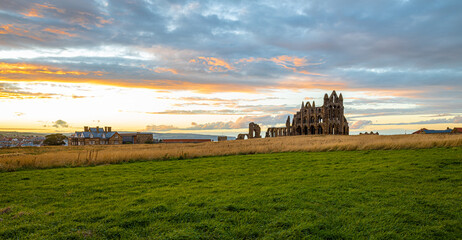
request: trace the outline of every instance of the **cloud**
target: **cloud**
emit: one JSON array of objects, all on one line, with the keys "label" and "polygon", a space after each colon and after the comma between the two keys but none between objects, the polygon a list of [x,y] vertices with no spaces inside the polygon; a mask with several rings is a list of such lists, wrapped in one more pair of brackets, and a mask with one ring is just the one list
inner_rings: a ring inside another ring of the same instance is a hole
[{"label": "cloud", "polygon": [[45,28],[41,31],[52,33],[58,36],[62,36],[73,37],[77,36],[77,34],[69,33],[68,31],[60,29],[49,28]]},{"label": "cloud", "polygon": [[263,126],[274,126],[280,124],[285,124],[288,115],[284,114],[274,116],[270,115],[256,116],[244,116],[239,118],[235,121],[222,122],[222,121],[215,122],[201,123],[192,122],[190,127],[182,128],[176,127],[172,125],[150,125],[146,126],[146,131],[159,131],[182,130],[205,130],[228,129],[238,129],[247,128],[250,122],[254,122]]},{"label": "cloud", "polygon": [[69,127],[67,122],[63,120],[58,120],[54,122],[53,123],[52,127],[59,128],[67,128]]},{"label": "cloud", "polygon": [[278,56],[269,58],[261,58],[263,57],[256,58],[252,57],[239,59],[236,63],[248,63],[259,62],[263,61],[272,62],[286,69],[288,69],[296,73],[301,73],[306,75],[310,75],[325,76],[325,75],[317,73],[307,71],[299,68],[303,68],[307,66],[315,65],[319,65],[322,63],[309,63],[307,59],[305,57],[299,58],[301,57],[294,56],[280,55],[282,56]]},{"label": "cloud", "polygon": [[159,67],[155,69],[154,68],[154,72],[158,73],[162,73],[169,72],[173,74],[178,74],[178,71],[174,69],[170,68],[163,68]]},{"label": "cloud", "polygon": [[229,122],[215,122],[200,124],[194,123],[196,122],[191,123],[192,126],[186,129],[191,130],[202,130],[221,129],[235,129],[240,128],[240,126],[235,124],[236,123],[231,121]]},{"label": "cloud", "polygon": [[191,127],[187,128],[189,130],[200,130],[223,129],[236,129],[247,128],[250,122],[254,122],[262,126],[272,126],[280,124],[284,124],[284,126],[288,116],[287,114],[282,114],[274,116],[270,115],[256,116],[244,116],[239,118],[235,121],[223,122],[215,122],[200,124],[193,122]]},{"label": "cloud", "polygon": [[15,36],[24,37],[32,39],[39,41],[43,41],[43,39],[42,39],[29,31],[29,30],[22,28],[22,27],[11,24],[0,25],[0,34],[7,35],[11,35]]},{"label": "cloud", "polygon": [[175,130],[179,129],[179,128],[172,125],[147,125],[145,129],[145,131],[166,131]]},{"label": "cloud", "polygon": [[103,74],[100,72],[91,72],[73,71],[69,71],[65,70],[55,67],[44,65],[33,64],[21,63],[14,63],[0,62],[0,72],[3,76],[3,78],[7,78],[11,75],[15,76],[22,75],[34,75],[38,76],[49,75],[64,75],[79,76],[86,75],[90,74],[99,76]]},{"label": "cloud", "polygon": [[462,116],[458,115],[459,116],[455,116],[452,118],[441,118],[426,120],[422,121],[397,123],[378,124],[374,124],[377,125],[415,125],[432,124],[451,123],[462,123]]},{"label": "cloud", "polygon": [[191,63],[199,63],[203,65],[207,66],[208,71],[213,72],[225,72],[229,71],[234,70],[234,67],[233,67],[226,61],[225,60],[213,57],[204,57],[200,56],[198,57],[189,61]]},{"label": "cloud", "polygon": [[362,129],[367,126],[370,125],[372,125],[372,121],[368,120],[361,120],[354,122],[350,127],[350,129]]},{"label": "cloud", "polygon": [[47,93],[34,92],[26,91],[18,86],[17,84],[11,83],[4,83],[0,82],[0,99],[44,99],[60,97],[63,96],[59,94]]},{"label": "cloud", "polygon": [[168,110],[160,112],[145,112],[148,114],[157,114],[186,115],[236,115],[240,114],[239,112],[234,110],[228,109],[222,109],[218,110]]}]

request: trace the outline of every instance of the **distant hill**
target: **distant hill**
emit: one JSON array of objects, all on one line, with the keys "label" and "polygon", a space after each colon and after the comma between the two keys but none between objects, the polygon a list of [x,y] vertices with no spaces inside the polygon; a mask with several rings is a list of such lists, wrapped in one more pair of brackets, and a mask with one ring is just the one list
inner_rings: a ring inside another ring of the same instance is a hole
[{"label": "distant hill", "polygon": [[[206,135],[202,134],[184,133],[166,133],[146,132],[142,132],[145,133],[152,133],[154,139],[212,139],[212,141],[218,141],[218,135]],[[117,132],[121,134],[126,133],[133,133],[133,131],[119,131]],[[234,140],[237,138],[235,137],[227,136],[229,141],[230,140]]]},{"label": "distant hill", "polygon": [[15,137],[32,136],[45,136],[49,134],[47,133],[42,133],[28,132],[24,132],[6,131],[0,131],[0,135],[8,137]]},{"label": "distant hill", "polygon": [[[212,139],[213,141],[217,141],[218,136],[216,135],[205,135],[201,134],[183,133],[160,133],[148,132],[153,134],[154,139]],[[29,136],[33,135],[38,136],[45,136],[52,133],[45,133],[23,132],[17,132],[3,131],[5,132],[0,131],[0,135],[6,136],[9,137],[14,137]],[[120,133],[133,133],[133,131],[117,131]],[[69,136],[74,133],[61,133],[66,136]],[[228,140],[234,140],[237,138],[228,136]]]},{"label": "distant hill", "polygon": [[[217,135],[204,135],[200,134],[184,133],[153,133],[154,140],[155,139],[212,139],[213,141],[217,141],[218,137]],[[234,140],[237,138],[228,136],[228,140]]]}]

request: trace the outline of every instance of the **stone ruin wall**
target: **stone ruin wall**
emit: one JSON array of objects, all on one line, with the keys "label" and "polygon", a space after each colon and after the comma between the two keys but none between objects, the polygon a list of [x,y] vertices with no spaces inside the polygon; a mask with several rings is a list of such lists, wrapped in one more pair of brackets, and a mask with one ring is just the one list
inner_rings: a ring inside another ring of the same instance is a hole
[{"label": "stone ruin wall", "polygon": [[239,134],[236,139],[237,140],[243,140],[247,138],[247,139],[256,138],[261,138],[261,127],[253,122],[249,123],[249,133],[247,134]]}]

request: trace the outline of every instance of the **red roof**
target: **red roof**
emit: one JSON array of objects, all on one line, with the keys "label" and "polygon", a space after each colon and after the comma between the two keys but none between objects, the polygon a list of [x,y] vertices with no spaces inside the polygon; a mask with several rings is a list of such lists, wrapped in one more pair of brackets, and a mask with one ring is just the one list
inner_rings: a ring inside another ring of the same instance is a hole
[{"label": "red roof", "polygon": [[418,134],[425,133],[424,130],[428,130],[426,128],[422,128],[422,129],[416,131],[411,134]]},{"label": "red roof", "polygon": [[455,133],[462,133],[462,128],[454,128],[452,132]]},{"label": "red roof", "polygon": [[211,142],[211,139],[163,139],[162,142],[165,143],[198,143],[207,142]]}]

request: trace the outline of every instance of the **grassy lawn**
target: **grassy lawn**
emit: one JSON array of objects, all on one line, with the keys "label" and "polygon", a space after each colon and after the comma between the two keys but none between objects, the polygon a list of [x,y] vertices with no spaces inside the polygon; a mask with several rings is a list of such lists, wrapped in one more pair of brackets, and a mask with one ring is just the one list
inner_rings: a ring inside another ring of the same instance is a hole
[{"label": "grassy lawn", "polygon": [[86,167],[0,172],[0,239],[17,238],[42,239],[103,238],[202,239],[260,238],[265,239],[366,239],[456,239],[462,237],[462,147],[412,150],[387,150],[279,153],[200,158],[185,160],[155,161]]}]

